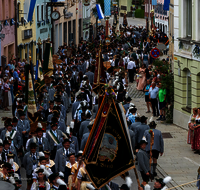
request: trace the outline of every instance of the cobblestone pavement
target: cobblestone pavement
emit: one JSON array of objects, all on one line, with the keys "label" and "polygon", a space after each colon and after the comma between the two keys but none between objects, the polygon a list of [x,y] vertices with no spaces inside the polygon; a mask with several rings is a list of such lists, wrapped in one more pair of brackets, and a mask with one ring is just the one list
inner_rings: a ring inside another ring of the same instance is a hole
[{"label": "cobblestone pavement", "polygon": [[[158,159],[158,163],[159,165],[158,169],[159,177],[170,175],[173,179],[169,187],[174,186],[193,181],[197,179],[197,171],[199,167],[199,161],[200,155],[194,154],[192,150],[191,151],[191,146],[187,144],[187,136],[188,132],[184,129],[173,124],[168,124],[164,122],[157,121],[155,116],[154,119],[158,125],[157,124],[157,129],[163,133],[170,133],[173,138],[164,138],[164,152],[163,156]],[[136,105],[139,113],[148,117],[149,120],[153,113],[146,113],[147,110],[146,105],[144,98],[133,98],[132,102]],[[192,183],[192,184],[185,186],[181,188],[175,188],[179,189],[190,190],[197,189],[196,182]],[[134,92],[135,85],[134,83],[129,86],[129,92]],[[133,95],[129,94],[133,97],[137,95]]]}]

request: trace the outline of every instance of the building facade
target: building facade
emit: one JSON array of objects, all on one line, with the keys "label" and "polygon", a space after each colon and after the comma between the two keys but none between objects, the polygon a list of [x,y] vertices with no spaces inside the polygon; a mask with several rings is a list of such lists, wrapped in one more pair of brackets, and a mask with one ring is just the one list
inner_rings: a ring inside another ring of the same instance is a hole
[{"label": "building facade", "polygon": [[13,0],[0,0],[0,20],[2,27],[2,29],[1,34],[5,34],[5,38],[1,39],[0,46],[0,66],[1,64],[1,60],[5,62],[6,65],[10,59],[15,55],[15,24],[15,19],[14,21],[15,15],[15,1]]},{"label": "building facade", "polygon": [[155,16],[155,26],[160,29],[160,30],[168,35],[169,33],[169,14],[168,12],[170,11],[163,10],[164,2],[164,0],[157,0],[157,5],[154,6]]},{"label": "building facade", "polygon": [[188,129],[188,124],[189,118],[192,112],[192,108],[200,107],[200,55],[199,51],[200,45],[200,23],[199,19],[200,15],[200,0],[193,1],[189,0],[174,0],[174,81],[174,86],[175,90],[174,99],[174,115],[173,119],[175,124],[183,127]]},{"label": "building facade", "polygon": [[83,35],[83,40],[87,40],[89,39],[90,29],[90,24],[91,20],[90,22],[91,16],[90,18],[91,11],[90,6],[85,6],[83,5],[82,13],[83,23],[83,32],[82,37]]},{"label": "building facade", "polygon": [[60,19],[54,22],[54,39],[58,39],[56,40],[54,40],[54,45],[53,43],[54,48],[54,52],[55,54],[58,50],[59,46],[62,46],[65,42],[68,46],[73,42],[77,46],[82,36],[82,3],[80,2],[76,3],[70,2],[69,1],[67,5],[67,0],[66,0],[65,4],[68,6],[62,7],[57,7],[56,9],[60,12],[61,16]]},{"label": "building facade", "polygon": [[46,0],[45,2],[40,0],[38,0],[36,1],[35,10],[35,16],[36,22],[34,22],[36,29],[36,40],[37,42],[36,49],[39,49],[38,44],[42,44],[40,46],[40,50],[41,59],[44,59],[43,55],[44,53],[45,47],[46,41],[47,43],[48,38],[51,38],[51,27],[52,29],[51,20],[51,7],[47,7],[47,2],[51,2],[51,0]]},{"label": "building facade", "polygon": [[152,0],[148,1],[150,0],[145,0],[145,18],[148,18],[149,16],[149,11],[151,14],[151,10],[153,9],[152,3]]},{"label": "building facade", "polygon": [[18,0],[18,7],[17,26],[18,26],[17,31],[17,39],[18,53],[18,57],[22,59],[20,60],[26,59],[29,63],[30,59],[35,66],[36,62],[36,48],[37,44],[36,39],[36,27],[35,8],[33,14],[32,21],[29,22],[28,23],[26,17],[27,19],[28,11],[26,7],[25,8],[24,0]]},{"label": "building facade", "polygon": [[174,69],[174,63],[173,65],[174,57],[174,0],[170,0],[169,11],[169,36],[168,34],[169,40],[169,53],[168,51],[169,58],[172,68],[173,71]]},{"label": "building facade", "polygon": [[131,17],[132,15],[131,6],[132,8],[132,0],[119,0],[119,5],[120,11],[119,12],[120,16],[123,16],[124,13],[128,14],[127,15],[127,17]]}]

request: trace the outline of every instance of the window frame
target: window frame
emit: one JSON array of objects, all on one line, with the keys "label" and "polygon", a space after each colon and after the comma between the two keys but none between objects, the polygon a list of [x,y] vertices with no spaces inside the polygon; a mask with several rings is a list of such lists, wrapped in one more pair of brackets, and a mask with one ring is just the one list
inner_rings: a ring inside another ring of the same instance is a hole
[{"label": "window frame", "polygon": [[41,21],[40,20],[40,15],[39,12],[40,14],[39,10],[39,8],[40,10],[39,5],[37,5],[37,22]]}]

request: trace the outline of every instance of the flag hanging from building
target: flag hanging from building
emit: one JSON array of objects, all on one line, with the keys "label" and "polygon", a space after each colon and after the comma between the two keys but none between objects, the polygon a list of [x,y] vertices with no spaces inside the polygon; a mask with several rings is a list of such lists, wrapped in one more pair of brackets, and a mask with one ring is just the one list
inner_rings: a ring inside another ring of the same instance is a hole
[{"label": "flag hanging from building", "polygon": [[111,9],[110,11],[111,4],[111,0],[104,0],[104,15],[106,16],[110,16],[111,14]]},{"label": "flag hanging from building", "polygon": [[164,3],[163,10],[169,11],[169,8],[170,0],[164,0]]},{"label": "flag hanging from building", "polygon": [[104,15],[101,8],[100,4],[96,4],[96,7],[99,20],[100,19],[104,19]]},{"label": "flag hanging from building", "polygon": [[27,14],[24,14],[25,20],[26,18],[28,22],[31,21],[32,21],[32,19],[33,15],[36,2],[36,0],[25,0],[24,3],[24,12]]},{"label": "flag hanging from building", "polygon": [[157,0],[152,0],[152,5],[157,5]]},{"label": "flag hanging from building", "polygon": [[114,96],[114,90],[107,88],[106,93],[104,97],[96,118],[89,137],[83,154],[84,160],[86,167],[86,171],[88,176],[97,190],[104,186],[110,181],[114,178],[118,176],[123,174],[134,167],[134,160],[132,148],[125,115],[121,104],[115,103],[113,96]]}]

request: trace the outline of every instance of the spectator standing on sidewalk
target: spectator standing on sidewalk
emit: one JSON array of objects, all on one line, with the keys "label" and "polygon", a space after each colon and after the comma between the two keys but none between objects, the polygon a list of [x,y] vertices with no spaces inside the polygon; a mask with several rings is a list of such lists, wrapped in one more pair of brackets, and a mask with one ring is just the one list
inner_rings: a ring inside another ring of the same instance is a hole
[{"label": "spectator standing on sidewalk", "polygon": [[162,84],[160,82],[159,84],[159,89],[158,93],[159,105],[160,117],[156,120],[162,120],[162,121],[166,120],[165,115],[166,101],[166,96],[167,92],[166,94],[166,89],[162,88]]},{"label": "spectator standing on sidewalk", "polygon": [[[152,84],[152,87],[150,87],[149,92],[149,99],[150,99],[153,111],[153,116],[155,117],[157,116],[158,118],[159,114],[158,105],[157,97],[159,89],[156,85],[156,84],[154,81]],[[157,115],[156,113],[157,111]]]},{"label": "spectator standing on sidewalk", "polygon": [[145,87],[144,88],[145,96],[145,100],[147,107],[147,112],[145,113],[149,113],[150,111],[151,102],[149,98],[149,94],[150,84],[150,80],[147,80],[147,83]]}]

